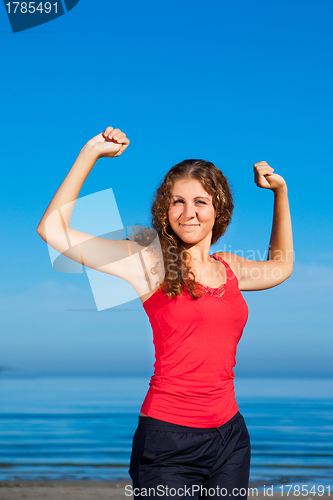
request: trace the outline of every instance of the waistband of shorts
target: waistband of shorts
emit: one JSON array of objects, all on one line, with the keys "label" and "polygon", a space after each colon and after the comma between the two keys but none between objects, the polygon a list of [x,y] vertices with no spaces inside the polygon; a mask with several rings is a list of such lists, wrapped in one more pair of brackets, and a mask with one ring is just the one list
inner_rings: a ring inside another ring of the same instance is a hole
[{"label": "waistband of shorts", "polygon": [[168,430],[178,432],[205,432],[214,431],[217,429],[221,429],[225,427],[240,417],[241,413],[238,411],[234,416],[225,423],[218,427],[204,428],[185,426],[180,425],[164,421],[147,416],[139,416],[139,428],[147,428],[158,430]]}]

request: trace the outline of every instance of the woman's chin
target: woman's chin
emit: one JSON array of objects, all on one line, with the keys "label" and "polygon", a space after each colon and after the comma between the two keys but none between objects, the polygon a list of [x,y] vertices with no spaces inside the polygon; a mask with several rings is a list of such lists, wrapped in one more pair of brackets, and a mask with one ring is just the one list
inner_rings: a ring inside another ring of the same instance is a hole
[{"label": "woman's chin", "polygon": [[182,235],[178,235],[178,236],[183,243],[189,244],[193,245],[201,241],[201,239],[194,235],[188,234],[184,235],[183,233]]}]

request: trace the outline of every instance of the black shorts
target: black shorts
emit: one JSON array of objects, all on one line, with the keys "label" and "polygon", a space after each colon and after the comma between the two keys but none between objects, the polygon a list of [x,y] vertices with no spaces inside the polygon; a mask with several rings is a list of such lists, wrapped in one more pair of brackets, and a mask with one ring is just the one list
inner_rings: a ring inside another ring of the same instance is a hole
[{"label": "black shorts", "polygon": [[134,499],[153,497],[180,499],[220,498],[225,497],[236,497],[240,500],[247,499],[250,465],[251,446],[249,434],[243,416],[238,412],[228,422],[217,428],[193,428],[166,422],[149,417],[139,416],[139,422],[134,437],[129,472],[132,479]]}]

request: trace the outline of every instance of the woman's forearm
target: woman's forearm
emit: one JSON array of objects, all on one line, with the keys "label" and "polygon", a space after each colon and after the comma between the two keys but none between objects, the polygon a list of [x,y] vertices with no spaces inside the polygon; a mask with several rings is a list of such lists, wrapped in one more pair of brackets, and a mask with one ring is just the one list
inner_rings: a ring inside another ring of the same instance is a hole
[{"label": "woman's forearm", "polygon": [[[37,231],[41,236],[45,236],[46,232],[45,223],[51,214],[62,208],[64,209],[60,211],[62,223],[68,228],[73,209],[81,189],[86,179],[99,157],[97,154],[95,149],[86,144],[80,152],[75,162],[67,175],[55,194],[47,208],[38,226]],[[59,217],[54,217],[49,219],[48,224],[48,231],[52,226],[52,220],[56,225],[59,220]]]},{"label": "woman's forearm", "polygon": [[271,239],[270,239],[268,256],[267,260],[274,260],[278,262],[284,263],[286,267],[291,273],[293,269],[294,254],[293,249],[293,242],[291,218],[289,204],[287,187],[286,186],[282,188],[274,191],[274,209]]}]

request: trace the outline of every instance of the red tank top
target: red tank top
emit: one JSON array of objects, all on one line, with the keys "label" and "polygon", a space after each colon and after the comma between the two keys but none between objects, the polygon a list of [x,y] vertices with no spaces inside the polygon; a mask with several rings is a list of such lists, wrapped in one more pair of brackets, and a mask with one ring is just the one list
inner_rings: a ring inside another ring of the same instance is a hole
[{"label": "red tank top", "polygon": [[225,265],[227,277],[224,294],[219,298],[217,289],[206,287],[201,298],[194,300],[184,287],[183,294],[170,299],[159,288],[143,305],[153,330],[153,339],[155,350],[154,374],[151,378],[148,391],[141,408],[142,413],[150,417],[180,425],[201,428],[208,428],[221,426],[233,417],[238,411],[234,390],[234,367],[236,363],[237,346],[248,318],[248,307],[238,287],[238,281],[229,264],[216,255],[210,256],[219,260]]}]

